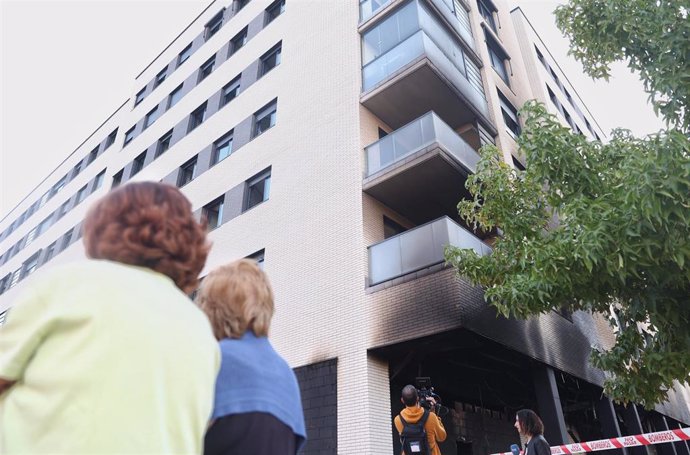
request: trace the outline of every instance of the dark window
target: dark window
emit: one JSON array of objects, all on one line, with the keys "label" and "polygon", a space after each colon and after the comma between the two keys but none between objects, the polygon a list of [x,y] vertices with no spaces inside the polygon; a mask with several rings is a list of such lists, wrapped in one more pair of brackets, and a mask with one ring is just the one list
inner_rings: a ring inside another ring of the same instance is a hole
[{"label": "dark window", "polygon": [[407,229],[398,223],[391,219],[383,215],[384,235],[384,239],[392,237],[406,231]]},{"label": "dark window", "polygon": [[243,8],[248,4],[250,0],[235,0],[235,11],[239,11]]},{"label": "dark window", "polygon": [[73,228],[69,230],[63,235],[63,236],[61,240],[60,251],[62,251],[67,248],[70,244],[73,233]]},{"label": "dark window", "polygon": [[212,73],[215,65],[215,55],[214,55],[201,66],[199,70],[198,81],[199,82],[200,82],[207,77]]},{"label": "dark window", "polygon": [[23,276],[25,277],[30,275],[35,271],[38,266],[38,261],[40,252],[35,254],[30,258],[23,264],[24,271]]},{"label": "dark window", "polygon": [[83,187],[79,189],[77,193],[75,202],[75,206],[77,205],[85,199],[87,191],[87,185],[84,185]]},{"label": "dark window", "polygon": [[179,66],[185,62],[190,56],[191,55],[192,43],[190,43],[182,50],[178,56],[178,59],[177,66]]},{"label": "dark window", "polygon": [[232,100],[239,94],[240,86],[240,76],[238,76],[225,86],[224,85],[221,100],[221,107],[228,103]]},{"label": "dark window", "polygon": [[190,115],[189,125],[188,129],[188,133],[190,132],[200,125],[205,120],[206,108],[206,101],[203,104],[193,111]]},{"label": "dark window", "polygon": [[279,44],[260,58],[260,76],[263,76],[278,65],[280,64],[281,60],[281,52],[282,44]]},{"label": "dark window", "polygon": [[386,131],[379,127],[378,130],[378,135],[379,139],[381,139],[389,134]]},{"label": "dark window", "polygon": [[265,249],[262,249],[246,257],[246,259],[254,260],[257,264],[262,270],[264,269],[265,255]]},{"label": "dark window", "polygon": [[491,8],[482,0],[478,0],[478,9],[480,13],[489,27],[497,34],[497,29],[495,21],[493,12],[495,11]]},{"label": "dark window", "polygon": [[50,260],[53,256],[55,252],[57,242],[52,242],[46,249],[46,251],[44,255],[43,263],[45,263]]},{"label": "dark window", "polygon": [[563,109],[563,114],[567,123],[569,124],[572,129],[577,129],[577,127],[574,121],[571,116],[567,110]]},{"label": "dark window", "polygon": [[269,169],[246,181],[246,193],[243,211],[248,210],[257,205],[267,200],[268,200],[270,191],[271,171],[269,167]]},{"label": "dark window", "polygon": [[91,164],[97,157],[98,155],[99,147],[97,146],[89,153],[86,164],[87,166]]},{"label": "dark window", "polygon": [[136,106],[142,102],[144,100],[145,96],[144,96],[146,89],[146,87],[144,87],[136,94],[135,99],[135,106]]},{"label": "dark window", "polygon": [[486,35],[487,46],[491,62],[491,64],[494,69],[504,81],[507,84],[509,84],[509,76],[506,65],[507,56],[500,47],[493,39]]},{"label": "dark window", "polygon": [[18,282],[20,278],[21,272],[21,266],[19,269],[15,270],[11,278],[8,288],[9,289],[15,286]]},{"label": "dark window", "polygon": [[154,88],[158,86],[166,79],[167,71],[167,66],[164,68],[156,75],[154,84]]},{"label": "dark window", "polygon": [[275,125],[276,121],[277,105],[276,101],[270,102],[270,104],[254,114],[254,124],[252,133],[252,137],[256,137],[269,129]]},{"label": "dark window", "polygon": [[214,229],[218,227],[222,224],[223,208],[224,204],[224,196],[222,196],[203,207],[202,212],[203,219],[205,219],[207,223],[207,228],[209,231]]},{"label": "dark window", "polygon": [[539,60],[545,67],[547,66],[546,63],[544,56],[540,50],[535,45],[535,49],[537,56]]},{"label": "dark window", "polygon": [[75,177],[80,173],[82,169],[82,165],[83,161],[80,160],[74,167],[73,170],[73,177]]},{"label": "dark window", "polygon": [[526,169],[525,167],[520,160],[519,160],[514,156],[511,155],[512,161],[516,169],[520,170],[521,171],[525,171]]},{"label": "dark window", "polygon": [[131,169],[130,176],[131,177],[135,175],[143,169],[145,162],[146,155],[146,151],[144,151],[134,159]]},{"label": "dark window", "polygon": [[124,170],[120,170],[120,171],[113,175],[112,188],[115,188],[121,184],[123,178]]},{"label": "dark window", "polygon": [[[63,189],[66,184],[67,180],[67,176],[65,176],[59,180],[53,187],[51,190],[51,197],[55,195],[60,191]],[[21,222],[17,224],[21,224]]]},{"label": "dark window", "polygon": [[104,169],[96,176],[94,185],[93,190],[92,192],[100,188],[101,187],[104,180],[106,170]]},{"label": "dark window", "polygon": [[205,27],[205,39],[207,40],[219,31],[223,24],[223,18],[224,8],[210,20]]},{"label": "dark window", "polygon": [[557,98],[555,94],[547,84],[547,91],[551,101],[559,112],[562,112],[562,108],[561,104]]},{"label": "dark window", "polygon": [[233,139],[233,132],[231,131],[216,141],[214,142],[211,166],[221,161],[227,157],[232,153]]},{"label": "dark window", "polygon": [[177,103],[182,97],[182,92],[183,84],[181,84],[171,92],[168,99],[168,106],[167,108],[169,109]]},{"label": "dark window", "polygon": [[278,0],[273,3],[266,9],[266,13],[265,24],[272,22],[274,20],[285,11],[285,0]]},{"label": "dark window", "polygon": [[180,167],[180,170],[178,175],[177,186],[181,187],[192,181],[195,177],[197,161],[197,156],[195,156]]},{"label": "dark window", "polygon": [[515,138],[519,136],[521,131],[518,118],[517,111],[504,96],[498,91],[499,100],[503,119],[509,133]]},{"label": "dark window", "polygon": [[108,148],[108,147],[114,143],[116,138],[117,132],[119,130],[115,129],[114,131],[109,134],[105,142],[104,149]]},{"label": "dark window", "polygon": [[133,140],[134,136],[135,126],[133,126],[125,133],[124,144],[123,142],[123,147]]},{"label": "dark window", "polygon": [[158,108],[157,106],[152,109],[152,110],[148,112],[145,119],[144,128],[146,128],[153,124],[158,117]]},{"label": "dark window", "polygon": [[158,140],[155,155],[155,159],[161,155],[170,148],[173,130],[170,130]]},{"label": "dark window", "polygon": [[232,38],[230,42],[229,51],[229,55],[232,55],[245,45],[247,41],[247,29],[246,27]]}]

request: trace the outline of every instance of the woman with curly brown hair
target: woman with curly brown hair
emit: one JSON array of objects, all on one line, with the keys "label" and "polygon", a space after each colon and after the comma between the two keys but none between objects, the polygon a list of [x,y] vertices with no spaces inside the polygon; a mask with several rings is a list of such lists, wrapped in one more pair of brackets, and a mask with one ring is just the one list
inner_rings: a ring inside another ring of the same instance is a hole
[{"label": "woman with curly brown hair", "polygon": [[0,333],[0,391],[7,389],[0,397],[0,453],[124,454],[129,453],[201,453],[203,434],[212,408],[214,384],[219,365],[219,351],[207,318],[185,295],[195,288],[209,250],[205,229],[193,217],[190,203],[176,187],[149,182],[127,184],[111,192],[91,208],[83,224],[84,242],[89,260],[64,266],[40,276],[27,287],[27,292],[18,299]]}]

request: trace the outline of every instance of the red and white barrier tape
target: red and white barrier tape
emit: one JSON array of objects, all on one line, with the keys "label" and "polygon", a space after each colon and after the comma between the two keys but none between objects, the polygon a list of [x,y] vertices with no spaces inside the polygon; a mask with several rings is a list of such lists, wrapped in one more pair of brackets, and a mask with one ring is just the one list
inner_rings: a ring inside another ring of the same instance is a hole
[{"label": "red and white barrier tape", "polygon": [[[690,440],[690,428],[677,429],[630,436],[626,436],[578,443],[556,446],[551,446],[551,455],[566,455],[580,453],[614,449],[618,449],[626,447],[643,446],[671,442],[686,441]],[[502,453],[496,453],[491,455],[512,455],[512,452],[504,452]]]}]

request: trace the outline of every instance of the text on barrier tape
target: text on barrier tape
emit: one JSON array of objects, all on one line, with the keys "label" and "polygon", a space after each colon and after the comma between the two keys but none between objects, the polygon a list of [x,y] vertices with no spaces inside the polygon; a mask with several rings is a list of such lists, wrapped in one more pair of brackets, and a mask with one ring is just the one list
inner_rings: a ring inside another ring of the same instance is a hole
[{"label": "text on barrier tape", "polygon": [[[672,442],[685,441],[690,440],[690,428],[678,429],[649,433],[631,436],[627,436],[577,443],[555,446],[551,446],[551,455],[566,455],[628,447],[641,446]],[[510,452],[494,453],[493,455],[514,455]]]}]

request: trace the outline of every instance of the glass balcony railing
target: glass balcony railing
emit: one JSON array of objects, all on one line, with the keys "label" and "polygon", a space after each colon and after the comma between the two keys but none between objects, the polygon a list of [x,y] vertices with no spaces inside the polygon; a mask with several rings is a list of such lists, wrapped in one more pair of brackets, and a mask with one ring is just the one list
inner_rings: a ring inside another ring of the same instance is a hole
[{"label": "glass balcony railing", "polygon": [[449,218],[445,216],[390,238],[369,247],[369,272],[370,286],[444,262],[444,250],[447,245],[453,245],[461,248],[472,249],[479,255],[490,255],[491,249],[472,233]]},{"label": "glass balcony railing", "polygon": [[450,127],[433,112],[429,112],[365,148],[367,160],[367,177],[368,177],[430,145],[436,143],[449,153],[464,167],[471,172],[475,171],[479,156],[477,152],[468,144]]}]

